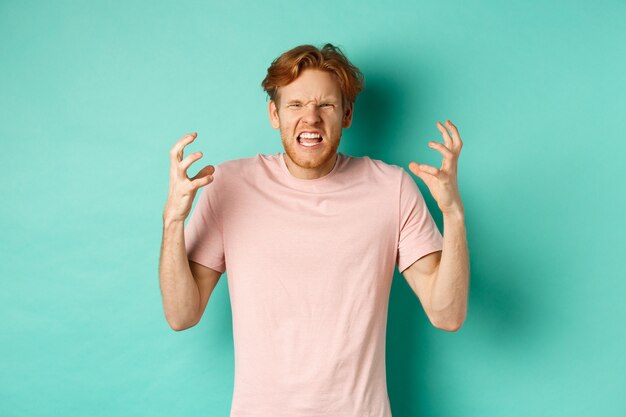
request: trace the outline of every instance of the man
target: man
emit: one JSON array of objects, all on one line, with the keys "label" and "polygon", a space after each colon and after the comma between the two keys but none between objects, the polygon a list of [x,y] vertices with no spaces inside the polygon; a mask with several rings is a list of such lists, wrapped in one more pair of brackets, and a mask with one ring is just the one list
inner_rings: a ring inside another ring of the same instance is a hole
[{"label": "man", "polygon": [[[385,341],[388,300],[394,268],[398,268],[420,300],[434,327],[455,332],[466,319],[469,267],[463,208],[455,176],[462,141],[453,123],[437,124],[445,143],[430,143],[444,156],[441,169],[411,162],[408,168],[425,182],[443,214],[445,237],[440,234],[414,181],[403,168],[366,157],[358,158],[337,152],[343,128],[350,127],[356,95],[363,89],[362,75],[333,44],[319,49],[310,45],[297,46],[274,60],[262,85],[270,97],[268,110],[272,128],[279,129],[285,153],[225,161],[217,166],[207,165],[191,179],[185,174],[190,165],[201,157],[201,152],[183,158],[183,148],[198,136],[194,133],[183,137],[171,150],[171,181],[168,199],[163,213],[164,229],[160,268],[160,281],[166,320],[175,331],[196,325],[221,274],[227,270],[232,309],[235,352],[235,383],[230,416],[391,416],[386,384]],[[182,226],[198,189],[205,185],[186,227]]]}]

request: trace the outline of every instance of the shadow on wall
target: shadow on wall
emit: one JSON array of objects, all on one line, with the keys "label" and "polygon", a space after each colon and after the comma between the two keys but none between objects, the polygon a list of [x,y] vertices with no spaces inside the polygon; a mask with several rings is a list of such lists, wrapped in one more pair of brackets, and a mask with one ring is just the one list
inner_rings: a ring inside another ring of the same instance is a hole
[{"label": "shadow on wall", "polygon": [[[388,391],[394,416],[423,416],[434,415],[437,401],[431,390],[436,388],[429,384],[428,377],[418,371],[426,368],[431,360],[427,328],[430,324],[416,297],[402,275],[396,269],[391,290],[387,331],[387,343],[386,354]],[[404,79],[388,66],[383,68],[377,61],[358,65],[365,75],[365,88],[359,95],[355,104],[352,127],[345,130],[341,145],[344,153],[356,156],[368,156],[373,159],[379,159],[388,163],[401,164],[388,160],[396,145],[406,148],[399,138],[394,137],[401,126],[415,109],[411,109],[410,94]],[[429,193],[422,193],[434,218],[438,209]],[[439,408],[438,416],[442,415]]]},{"label": "shadow on wall", "polygon": [[354,115],[351,127],[344,130],[341,144],[344,153],[356,156],[369,156],[374,159],[382,159],[381,155],[385,155],[391,144],[389,133],[393,131],[393,127],[400,123],[403,111],[407,107],[402,94],[402,86],[383,74],[368,69],[365,82],[365,88],[359,95],[354,106]]},{"label": "shadow on wall", "polygon": [[[505,349],[510,354],[524,355],[522,346],[528,348],[533,345],[531,324],[524,318],[530,316],[526,311],[532,307],[522,299],[525,290],[512,286],[518,282],[524,282],[524,269],[511,244],[493,242],[494,236],[481,236],[481,228],[472,226],[474,208],[466,205],[466,219],[470,257],[470,294],[467,320],[458,332],[450,333],[451,352],[467,337],[480,337],[489,350]],[[431,125],[431,121],[421,120],[421,114],[428,104],[420,94],[420,84],[430,82],[428,75],[407,68],[415,65],[393,61],[393,65],[381,66],[385,59],[359,65],[366,78],[365,88],[355,103],[353,123],[344,133],[341,144],[342,152],[356,156],[366,156],[402,166],[418,184],[429,209],[439,228],[443,233],[443,220],[440,210],[425,184],[405,166],[402,150],[407,149],[406,139],[397,136],[401,126],[412,128],[419,124]],[[396,269],[391,290],[387,331],[387,378],[389,395],[394,416],[446,416],[445,397],[450,392],[446,387],[452,383],[445,374],[436,373],[436,369],[447,370],[445,353],[433,348],[433,336],[438,332],[446,332],[432,326],[419,301],[402,275]],[[476,336],[468,336],[468,325],[472,322],[481,322],[482,332],[475,332]],[[422,146],[426,150],[428,138],[419,138],[415,150]],[[471,242],[489,242],[489,248],[482,250]],[[405,80],[406,70],[413,74],[413,80]],[[493,253],[492,247],[499,247],[500,253]]]}]

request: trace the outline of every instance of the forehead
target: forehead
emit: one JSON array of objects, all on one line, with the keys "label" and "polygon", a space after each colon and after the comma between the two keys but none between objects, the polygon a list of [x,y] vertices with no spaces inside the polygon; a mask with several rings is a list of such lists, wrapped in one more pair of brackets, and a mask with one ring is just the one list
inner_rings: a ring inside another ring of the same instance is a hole
[{"label": "forehead", "polygon": [[305,69],[296,80],[289,84],[279,88],[279,93],[282,99],[287,100],[328,99],[341,99],[341,90],[339,82],[331,72],[314,69]]}]

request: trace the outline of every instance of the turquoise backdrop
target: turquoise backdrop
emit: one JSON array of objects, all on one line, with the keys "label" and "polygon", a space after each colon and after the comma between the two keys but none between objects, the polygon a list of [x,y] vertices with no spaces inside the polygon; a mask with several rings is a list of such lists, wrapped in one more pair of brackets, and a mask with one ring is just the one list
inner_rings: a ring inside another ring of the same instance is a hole
[{"label": "turquoise backdrop", "polygon": [[[394,417],[626,416],[625,239],[626,2],[620,1],[327,1],[305,2],[129,1],[4,1],[0,1],[0,159],[2,168],[0,218],[0,318],[0,415],[5,417],[46,416],[228,416],[232,396],[234,360],[227,274],[222,276],[200,324],[188,330],[174,333],[164,320],[158,280],[163,208],[168,193],[170,147],[183,135],[196,130],[199,136],[186,153],[202,150],[205,156],[190,169],[191,175],[208,163],[282,151],[279,135],[269,124],[266,97],[259,86],[272,59],[299,43],[338,44],[366,77],[366,89],[357,99],[353,126],[345,131],[339,151],[356,156],[365,155],[404,167],[412,160],[438,165],[442,157],[426,143],[442,139],[434,123],[449,119],[458,126],[464,145],[459,164],[459,184],[465,207],[471,262],[471,287],[467,321],[457,333],[433,328],[404,278],[396,271],[390,299],[387,345],[388,388]],[[413,175],[441,229],[442,217],[424,183]]]}]

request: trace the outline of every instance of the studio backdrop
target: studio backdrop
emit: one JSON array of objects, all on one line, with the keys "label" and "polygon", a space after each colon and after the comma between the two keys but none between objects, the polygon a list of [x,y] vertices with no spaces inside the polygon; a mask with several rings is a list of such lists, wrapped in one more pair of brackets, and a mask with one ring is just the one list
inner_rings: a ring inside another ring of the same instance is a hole
[{"label": "studio backdrop", "polygon": [[[199,325],[177,333],[165,322],[158,279],[163,210],[168,193],[170,148],[187,132],[199,132],[185,155],[200,150],[205,155],[188,170],[192,176],[205,164],[283,151],[278,131],[271,128],[261,82],[272,60],[295,45],[334,43],[365,75],[365,90],[357,97],[353,125],[344,131],[339,151],[356,157],[365,155],[408,169],[409,161],[439,165],[442,157],[426,143],[442,140],[435,122],[450,119],[458,128],[464,144],[459,163],[459,189],[464,202],[471,267],[469,309],[463,328],[451,333],[433,327],[403,276],[396,271],[390,293],[386,351],[388,392],[394,417],[626,416],[625,291],[626,174],[624,120],[626,113],[626,4],[621,1],[407,1],[228,2],[208,1],[53,2],[4,0],[0,4],[0,138],[1,142],[0,269],[0,415],[5,417],[82,416],[228,416],[233,392],[234,363],[231,313],[226,273],[220,279]],[[424,183],[412,173],[441,231],[445,234],[440,211]]]}]

